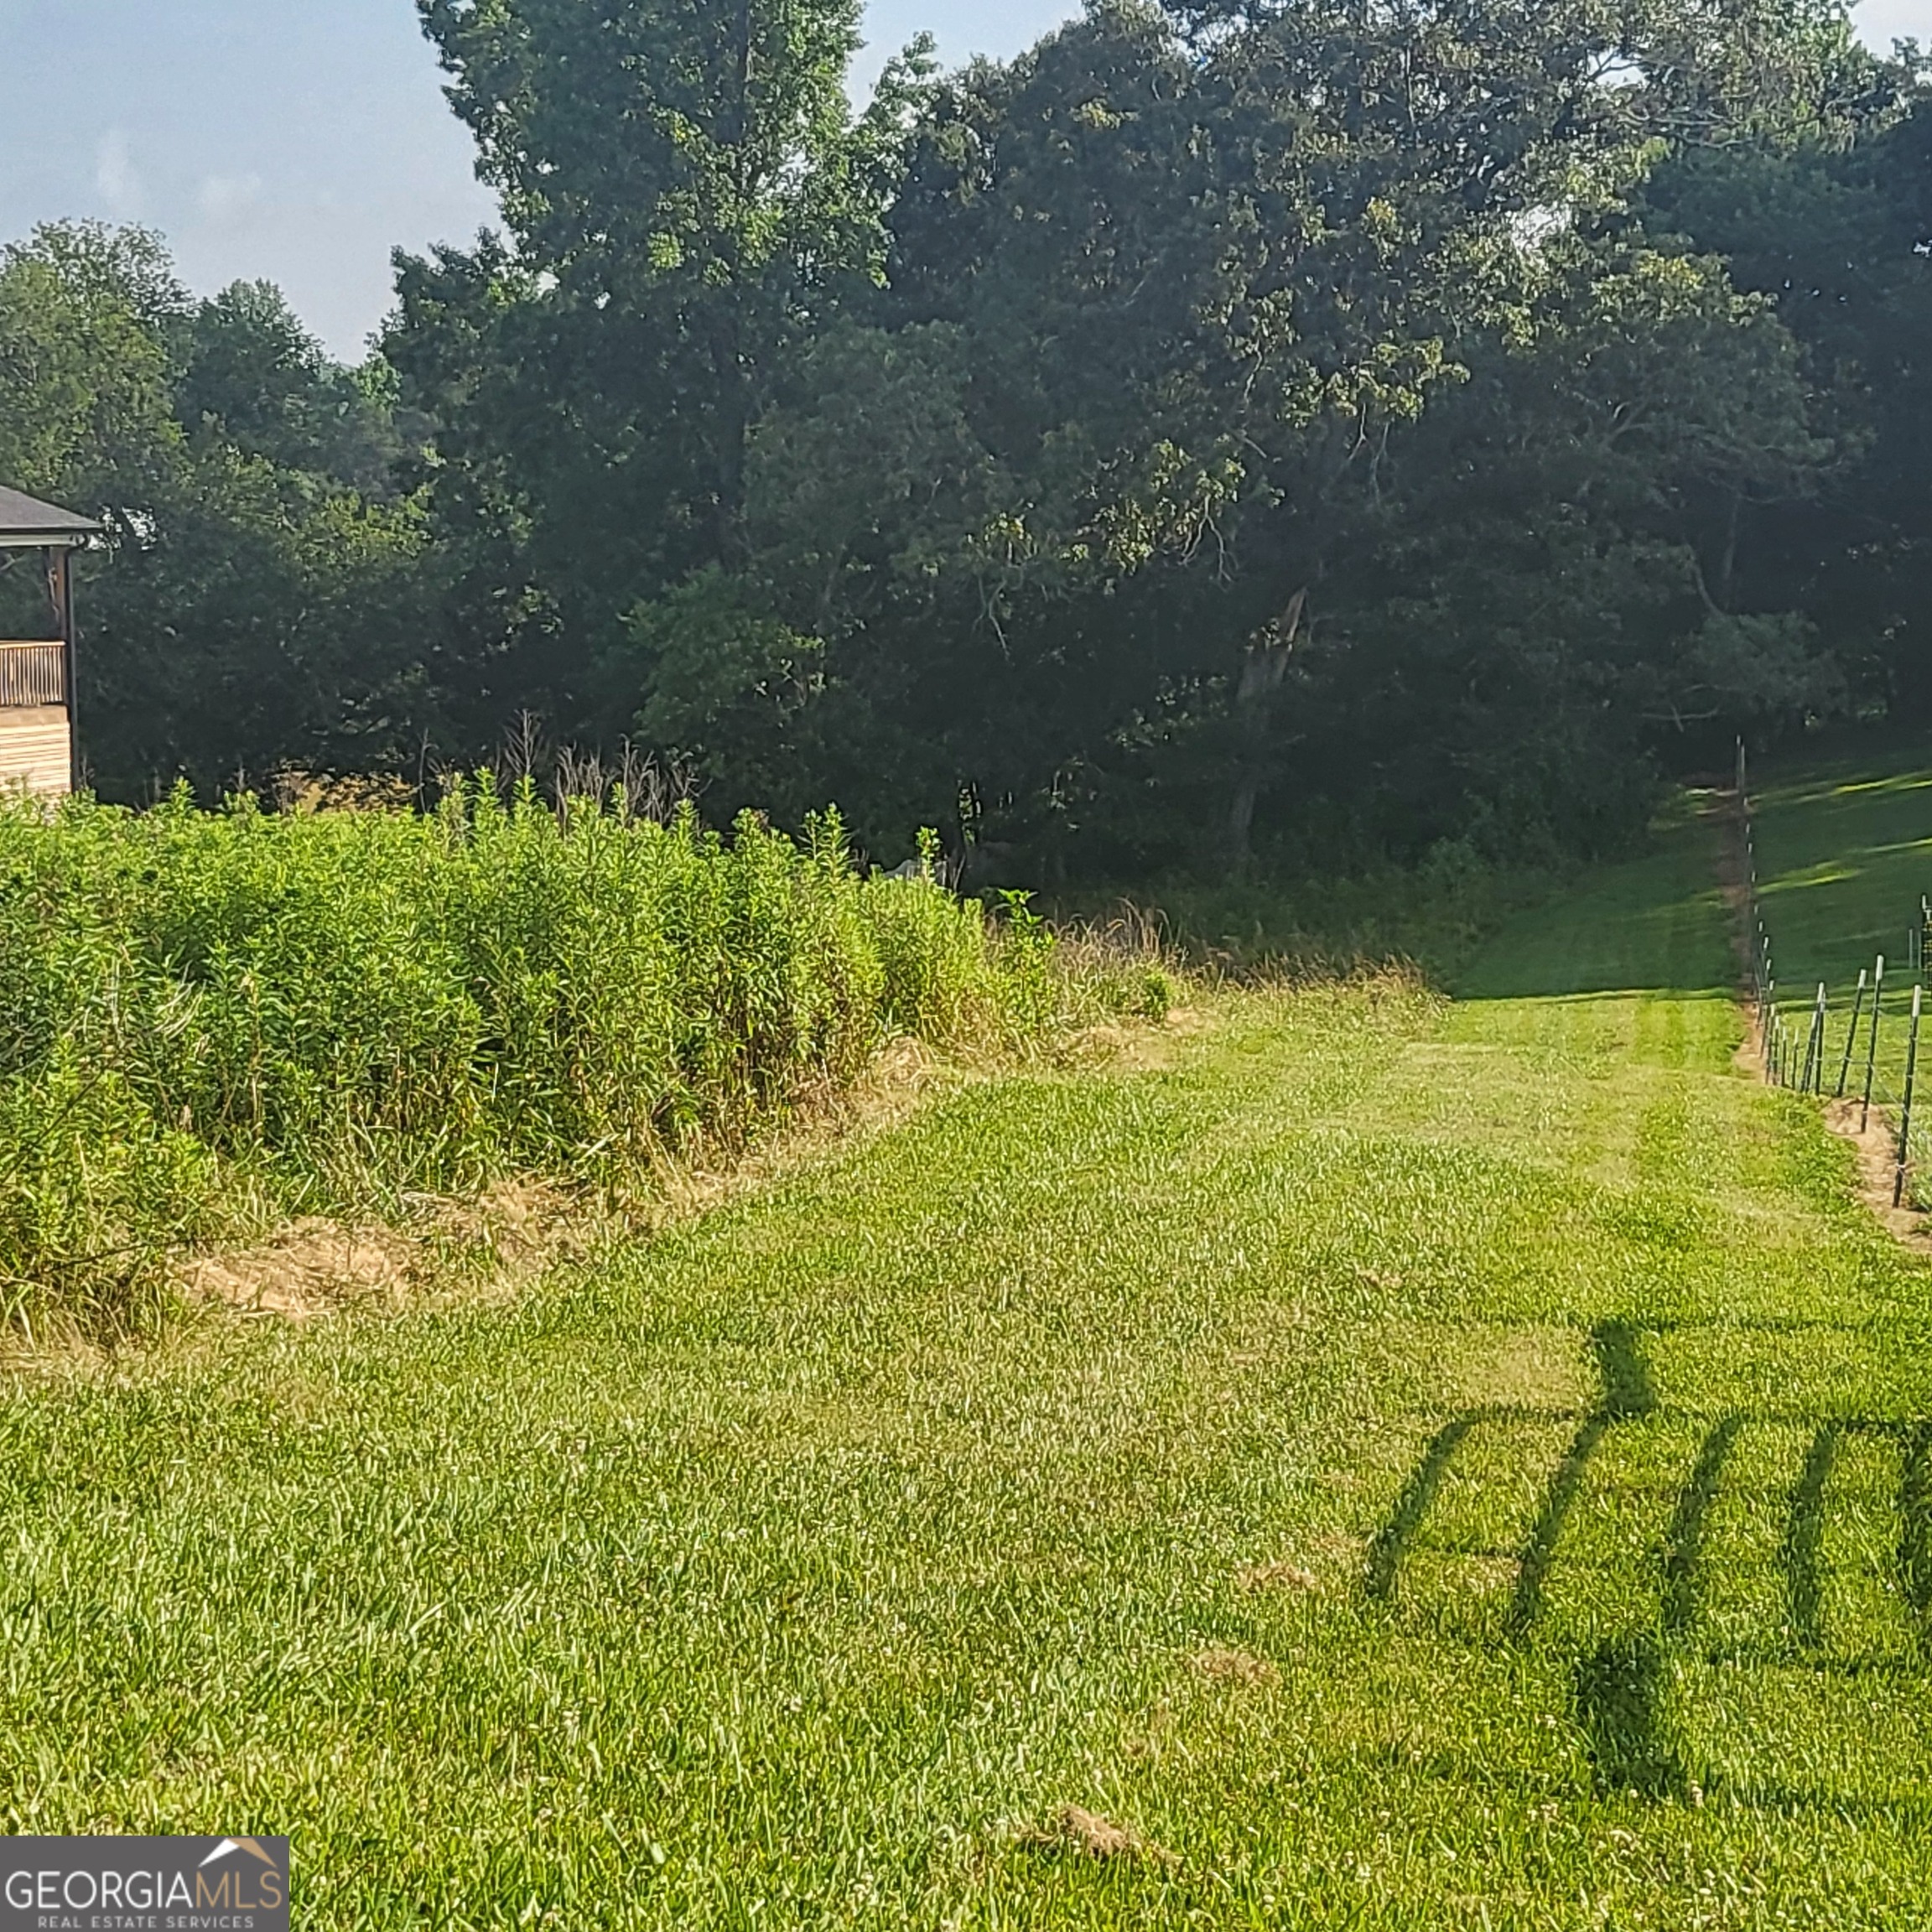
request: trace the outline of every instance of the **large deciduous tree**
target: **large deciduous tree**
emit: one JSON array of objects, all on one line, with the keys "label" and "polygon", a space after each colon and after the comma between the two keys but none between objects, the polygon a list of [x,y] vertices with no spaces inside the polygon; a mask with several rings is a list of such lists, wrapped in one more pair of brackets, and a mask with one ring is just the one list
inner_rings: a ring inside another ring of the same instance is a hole
[{"label": "large deciduous tree", "polygon": [[425,27],[454,78],[449,98],[477,138],[481,174],[500,191],[513,252],[495,244],[401,263],[402,313],[389,351],[418,397],[444,424],[439,496],[452,534],[480,552],[485,579],[524,579],[496,612],[509,686],[522,683],[569,724],[610,724],[637,703],[636,681],[612,705],[597,686],[595,662],[622,641],[627,614],[663,596],[692,596],[686,580],[742,564],[747,442],[787,373],[847,293],[877,278],[884,246],[880,221],[906,112],[918,91],[915,67],[895,68],[868,115],[853,116],[844,81],[858,38],[858,0],[732,0],[644,7],[618,0],[419,0]]}]

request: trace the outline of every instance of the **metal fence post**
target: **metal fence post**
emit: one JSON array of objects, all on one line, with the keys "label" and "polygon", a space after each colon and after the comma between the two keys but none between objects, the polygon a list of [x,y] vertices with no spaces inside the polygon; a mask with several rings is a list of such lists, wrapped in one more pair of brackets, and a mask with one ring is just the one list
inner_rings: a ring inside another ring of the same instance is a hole
[{"label": "metal fence post", "polygon": [[1893,1206],[1900,1206],[1906,1177],[1919,1022],[1923,995],[1923,985],[1914,986],[1911,1024],[1899,1136]]},{"label": "metal fence post", "polygon": [[1872,985],[1872,1003],[1867,1036],[1867,1059],[1865,1071],[1860,1131],[1863,1135],[1867,1126],[1874,1072],[1876,1049],[1878,1033],[1885,957],[1881,953],[1877,956]]},{"label": "metal fence post", "polygon": [[1867,969],[1861,969],[1856,989],[1854,1007],[1844,1048],[1840,1072],[1835,1090],[1835,1098],[1843,1098],[1867,984]]},{"label": "metal fence post", "polygon": [[1807,1038],[1800,1089],[1806,1093],[1815,1092],[1821,1072],[1823,1052],[1823,1032],[1826,1005],[1826,986],[1821,982],[1818,988]]}]

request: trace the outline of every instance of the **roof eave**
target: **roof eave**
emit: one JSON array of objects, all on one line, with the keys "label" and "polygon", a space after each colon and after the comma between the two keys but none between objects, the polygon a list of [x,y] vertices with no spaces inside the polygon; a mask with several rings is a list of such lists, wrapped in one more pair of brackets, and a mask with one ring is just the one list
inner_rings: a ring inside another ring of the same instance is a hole
[{"label": "roof eave", "polygon": [[83,547],[93,535],[98,534],[99,526],[90,526],[85,528],[23,532],[0,531],[0,549],[13,549],[62,548],[71,548]]}]

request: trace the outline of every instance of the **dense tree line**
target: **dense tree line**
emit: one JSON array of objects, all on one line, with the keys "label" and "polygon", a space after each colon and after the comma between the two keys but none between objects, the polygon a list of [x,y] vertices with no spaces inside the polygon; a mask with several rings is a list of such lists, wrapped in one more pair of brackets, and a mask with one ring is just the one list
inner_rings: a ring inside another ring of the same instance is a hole
[{"label": "dense tree line", "polygon": [[1641,824],[1659,774],[1720,765],[1733,730],[1776,740],[1825,719],[1932,714],[1932,410],[1921,375],[1932,315],[1932,111],[1917,52],[1866,53],[1837,0],[1105,0],[1017,60],[943,74],[915,47],[852,109],[857,0],[418,0],[505,217],[502,234],[397,262],[397,309],[377,355],[356,371],[331,366],[270,288],[189,300],[151,237],[54,226],[0,260],[0,477],[105,516],[112,543],[89,576],[88,741],[102,788],[128,794],[181,771],[205,786],[272,768],[408,771],[481,755],[525,713],[562,740],[640,745],[687,761],[719,818],[750,803],[786,821],[835,797],[881,856],[931,823],[995,866],[1117,874],[1165,865],[1345,863],[1461,837],[1493,854],[1609,849]]}]

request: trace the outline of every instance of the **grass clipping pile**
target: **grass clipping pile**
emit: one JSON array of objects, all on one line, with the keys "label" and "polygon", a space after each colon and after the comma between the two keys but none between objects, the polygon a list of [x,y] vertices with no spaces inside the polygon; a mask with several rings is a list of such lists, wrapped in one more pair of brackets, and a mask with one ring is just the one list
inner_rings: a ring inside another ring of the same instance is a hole
[{"label": "grass clipping pile", "polygon": [[595,1228],[580,1207],[559,1191],[526,1185],[501,1187],[471,1203],[419,1198],[406,1203],[412,1213],[399,1224],[351,1224],[317,1216],[287,1223],[253,1245],[179,1259],[171,1270],[174,1286],[190,1302],[249,1318],[273,1317],[299,1323],[335,1311],[391,1314],[458,1298],[511,1294],[557,1260],[581,1257],[593,1245]]}]

